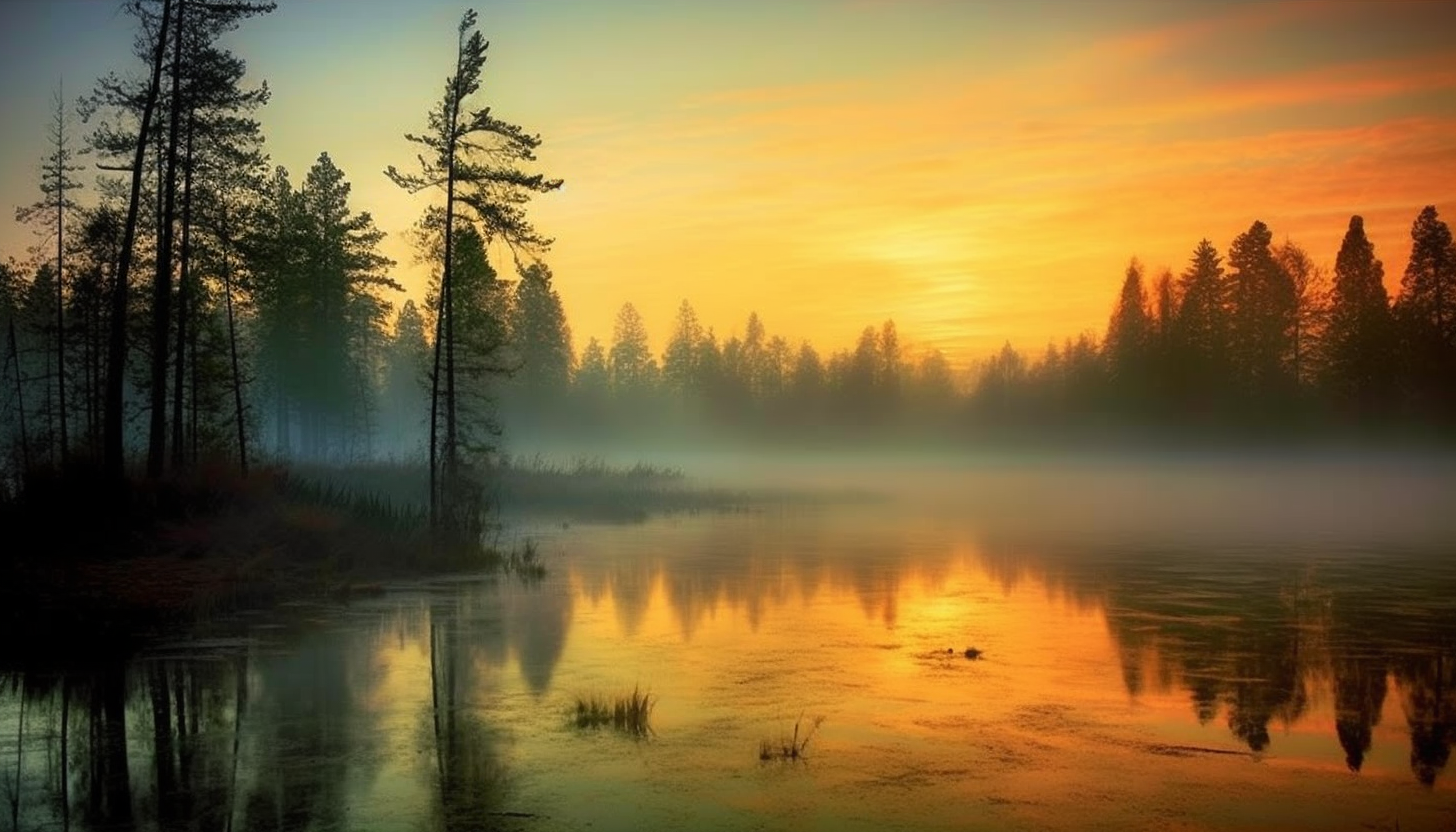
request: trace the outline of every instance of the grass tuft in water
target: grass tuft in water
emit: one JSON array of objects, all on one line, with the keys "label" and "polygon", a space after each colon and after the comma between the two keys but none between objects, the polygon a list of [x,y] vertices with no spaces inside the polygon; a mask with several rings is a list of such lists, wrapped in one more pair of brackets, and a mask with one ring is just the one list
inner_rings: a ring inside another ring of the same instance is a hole
[{"label": "grass tuft in water", "polygon": [[760,761],[795,761],[807,759],[806,749],[811,739],[824,720],[823,716],[816,716],[809,725],[804,726],[804,717],[802,713],[795,723],[791,735],[782,736],[777,740],[765,739],[760,741],[759,757]]},{"label": "grass tuft in water", "polygon": [[503,568],[506,573],[513,575],[528,583],[540,580],[545,576],[546,570],[545,566],[541,563],[539,549],[534,539],[526,538],[519,544],[507,552],[503,558]]},{"label": "grass tuft in water", "polygon": [[595,728],[609,725],[617,730],[635,737],[641,738],[651,735],[650,716],[657,700],[651,693],[634,686],[631,694],[623,694],[610,698],[598,693],[576,696],[574,722],[578,728]]}]

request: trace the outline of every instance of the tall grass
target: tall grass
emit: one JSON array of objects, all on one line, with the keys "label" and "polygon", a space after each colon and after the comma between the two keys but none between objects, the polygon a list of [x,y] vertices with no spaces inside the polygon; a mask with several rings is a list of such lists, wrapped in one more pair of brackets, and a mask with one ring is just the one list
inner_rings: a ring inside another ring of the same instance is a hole
[{"label": "tall grass", "polygon": [[808,726],[803,725],[804,717],[802,713],[796,721],[791,734],[784,735],[777,739],[764,739],[760,741],[759,757],[760,761],[795,761],[807,759],[807,747],[810,741],[824,720],[823,716],[816,716]]},{"label": "tall grass", "polygon": [[580,728],[593,728],[608,726],[636,738],[645,738],[651,734],[650,716],[657,700],[651,693],[635,686],[631,694],[621,694],[610,698],[598,693],[580,695],[576,697],[573,717],[575,725]]}]

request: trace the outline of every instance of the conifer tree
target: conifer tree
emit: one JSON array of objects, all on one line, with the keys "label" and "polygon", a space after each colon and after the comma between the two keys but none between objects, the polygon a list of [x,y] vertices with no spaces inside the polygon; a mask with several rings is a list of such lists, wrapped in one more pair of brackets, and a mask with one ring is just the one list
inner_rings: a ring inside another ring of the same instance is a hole
[{"label": "conifer tree", "polygon": [[1325,386],[1338,405],[1360,415],[1372,414],[1384,405],[1392,389],[1393,325],[1385,284],[1383,264],[1375,257],[1373,245],[1366,235],[1362,216],[1351,217],[1336,259],[1330,302],[1330,316],[1325,341]]},{"label": "conifer tree", "polygon": [[[435,324],[435,359],[432,373],[430,436],[430,512],[432,528],[442,529],[442,503],[452,517],[468,523],[478,510],[465,496],[452,494],[461,465],[457,405],[455,322],[456,311],[452,259],[457,218],[477,225],[487,245],[498,240],[516,253],[533,257],[550,247],[551,240],[539,234],[526,217],[524,206],[533,194],[553,191],[563,183],[526,172],[519,165],[534,161],[540,138],[494,116],[489,109],[468,110],[467,100],[479,90],[489,44],[478,31],[476,11],[468,10],[458,26],[454,73],[446,79],[444,95],[427,116],[428,133],[405,136],[426,151],[417,157],[421,172],[408,175],[391,166],[385,172],[399,187],[413,193],[440,187],[444,194],[439,312]],[[438,437],[441,405],[444,410],[444,447]]]},{"label": "conifer tree", "polygon": [[1400,327],[1403,361],[1409,394],[1416,408],[1456,418],[1456,249],[1449,226],[1440,219],[1435,206],[1425,206],[1412,226],[1412,250],[1396,305],[1396,317]]},{"label": "conifer tree", "polygon": [[59,452],[62,465],[67,462],[69,451],[65,343],[65,290],[67,273],[65,263],[65,219],[68,211],[78,207],[68,194],[82,187],[70,177],[83,168],[74,162],[78,154],[71,146],[62,87],[58,86],[55,96],[55,111],[48,135],[51,150],[41,163],[41,200],[16,210],[17,221],[36,223],[55,236],[54,326],[55,378],[59,424]]}]

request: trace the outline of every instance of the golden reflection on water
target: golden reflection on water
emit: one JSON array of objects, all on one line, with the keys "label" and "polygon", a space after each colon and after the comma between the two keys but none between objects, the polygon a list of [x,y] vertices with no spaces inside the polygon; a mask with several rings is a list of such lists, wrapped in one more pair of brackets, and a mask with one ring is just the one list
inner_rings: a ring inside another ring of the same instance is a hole
[{"label": "golden reflection on water", "polygon": [[[1386,695],[1363,719],[1370,734],[1358,775],[1351,774],[1341,741],[1335,689],[1346,635],[1307,574],[1250,580],[1246,563],[1210,565],[1224,585],[1186,587],[1129,563],[1008,563],[980,546],[963,525],[936,519],[819,523],[798,516],[661,521],[638,527],[584,529],[555,539],[555,573],[538,589],[499,588],[505,649],[496,649],[482,674],[496,673],[501,720],[516,727],[510,764],[522,774],[519,800],[564,823],[626,828],[647,818],[670,824],[710,805],[716,822],[734,825],[755,817],[807,817],[824,824],[957,826],[968,809],[1006,823],[1079,827],[1089,805],[1101,823],[1152,827],[1172,818],[1192,828],[1239,828],[1264,812],[1297,825],[1402,817],[1402,829],[1451,820],[1449,777],[1424,790],[1413,780],[1412,724],[1431,717],[1431,704],[1412,722],[1411,703],[1433,693],[1412,688],[1412,673],[1381,673]],[[563,727],[574,694],[628,690],[640,684],[658,696],[654,738],[640,745],[609,736],[583,736]],[[805,765],[788,772],[756,761],[758,741],[790,732],[799,717],[825,716]],[[1450,720],[1456,698],[1436,690],[1435,718]],[[1181,604],[1201,612],[1193,622],[1177,615]],[[1411,643],[1394,651],[1431,652],[1431,646]],[[979,661],[961,655],[971,645],[985,652]]]},{"label": "golden reflection on water", "polygon": [[[637,525],[537,529],[550,573],[536,584],[503,579],[425,581],[353,605],[308,607],[238,624],[248,638],[161,646],[121,667],[72,680],[75,829],[105,827],[124,808],[139,829],[167,828],[192,815],[202,828],[264,829],[1047,828],[1065,829],[1456,828],[1456,779],[1447,764],[1456,729],[1456,566],[1443,551],[1259,546],[1169,550],[1137,543],[1003,534],[953,515],[860,509],[668,518]],[[29,703],[20,779],[25,826],[54,824],[60,685],[42,674],[0,696],[0,759],[14,760],[19,694]],[[647,740],[571,724],[576,696],[625,692],[637,685],[658,698]],[[801,762],[760,761],[759,747],[824,717]],[[191,727],[159,717],[163,703],[191,715]],[[129,785],[112,776],[130,758]],[[124,716],[120,735],[102,729]],[[125,711],[102,713],[115,696]]]}]

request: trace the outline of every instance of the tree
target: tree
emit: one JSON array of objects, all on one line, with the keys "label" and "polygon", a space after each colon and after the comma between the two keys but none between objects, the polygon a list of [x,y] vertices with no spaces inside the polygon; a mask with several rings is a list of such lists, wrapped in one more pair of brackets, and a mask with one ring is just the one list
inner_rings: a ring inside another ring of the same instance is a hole
[{"label": "tree", "polygon": [[516,285],[511,309],[510,338],[519,358],[521,382],[531,410],[538,410],[558,400],[567,388],[570,378],[572,358],[571,334],[559,296],[552,284],[552,271],[544,264],[534,263],[523,269]]},{"label": "tree", "polygon": [[1145,406],[1148,389],[1150,357],[1153,334],[1153,322],[1148,310],[1147,296],[1143,283],[1143,267],[1135,257],[1127,267],[1123,284],[1108,326],[1105,349],[1113,383],[1117,386],[1122,404],[1135,412]]},{"label": "tree", "polygon": [[301,455],[320,459],[335,455],[360,432],[374,395],[360,380],[371,373],[363,347],[382,336],[383,310],[375,294],[380,289],[404,290],[384,272],[395,264],[377,252],[383,236],[367,212],[355,213],[349,206],[350,185],[326,152],[321,154],[297,191],[291,189],[286,171],[279,167],[269,184],[257,218],[244,243],[260,330],[262,355],[275,399],[274,424],[280,453],[289,451],[296,433]]},{"label": "tree", "polygon": [[122,211],[114,205],[104,204],[97,208],[83,211],[80,222],[71,224],[73,239],[71,244],[74,257],[72,262],[68,314],[73,326],[80,331],[80,365],[82,409],[85,414],[87,448],[92,456],[103,452],[103,405],[105,397],[106,355],[105,335],[110,326],[108,288],[113,284],[120,252],[124,218]]},{"label": "tree", "polygon": [[1329,290],[1328,279],[1324,269],[1316,265],[1308,253],[1295,242],[1286,238],[1283,243],[1273,247],[1272,252],[1275,262],[1288,278],[1293,294],[1294,307],[1292,341],[1291,370],[1295,384],[1303,387],[1310,378],[1318,375],[1316,364],[1319,354],[1316,346],[1324,334],[1328,318]]},{"label": "tree", "polygon": [[1417,407],[1449,415],[1456,411],[1456,250],[1449,227],[1440,219],[1434,206],[1426,206],[1417,217],[1411,231],[1413,246],[1396,305],[1396,314],[1402,338],[1402,349],[1410,393]]},{"label": "tree", "polygon": [[699,345],[704,336],[703,329],[694,309],[685,298],[680,304],[669,340],[663,355],[662,375],[665,388],[680,395],[684,395],[693,388],[696,382]]},{"label": "tree", "polygon": [[[130,193],[119,262],[111,295],[111,315],[108,348],[104,440],[104,465],[112,481],[120,482],[124,475],[123,416],[127,336],[126,329],[130,273],[136,239],[136,230],[146,146],[159,94],[173,0],[163,0],[159,28],[150,48],[151,76],[144,95],[130,168],[131,178]],[[141,3],[133,2],[127,7],[141,18]]]},{"label": "tree", "polygon": [[1209,240],[1203,239],[1196,246],[1187,269],[1179,276],[1178,287],[1181,298],[1174,324],[1179,359],[1176,363],[1183,371],[1175,377],[1175,393],[1195,412],[1207,410],[1219,397],[1226,382],[1229,324],[1223,299],[1224,271],[1219,254]]},{"label": "tree", "polygon": [[381,425],[386,448],[393,452],[400,452],[412,446],[411,440],[424,423],[424,394],[427,378],[429,346],[426,335],[425,318],[413,300],[407,299],[399,310],[385,356],[384,382],[382,386]]},{"label": "tree", "polygon": [[[262,187],[265,168],[260,125],[250,114],[269,100],[267,84],[249,89],[242,87],[247,63],[215,43],[222,33],[235,27],[240,17],[272,11],[273,4],[201,4],[195,5],[181,34],[186,42],[185,84],[172,116],[182,120],[180,248],[175,334],[171,461],[174,468],[186,464],[190,424],[191,450],[196,455],[200,399],[208,395],[198,384],[216,380],[199,371],[199,363],[220,365],[219,356],[198,347],[210,341],[201,337],[217,310],[208,306],[210,287],[199,277],[197,252],[204,253],[221,277],[228,332],[217,343],[227,342],[240,466],[246,472],[246,447],[236,331],[230,287],[231,207]],[[184,400],[190,402],[191,421],[184,419]]]},{"label": "tree", "polygon": [[1263,408],[1281,401],[1292,391],[1293,374],[1292,364],[1296,306],[1296,295],[1292,279],[1278,264],[1271,249],[1272,234],[1264,223],[1257,221],[1231,244],[1225,297],[1231,326],[1229,346],[1238,391],[1248,405],[1258,401]]},{"label": "tree", "polygon": [[[173,276],[179,177],[187,166],[184,147],[192,146],[206,87],[197,82],[201,66],[220,52],[209,44],[247,17],[273,10],[273,3],[219,2],[196,0],[127,0],[126,9],[138,19],[143,32],[137,48],[150,67],[150,79],[143,87],[112,74],[101,80],[82,108],[87,118],[104,108],[138,119],[135,131],[103,121],[91,137],[92,146],[109,158],[131,157],[130,164],[111,168],[130,172],[132,180],[120,263],[112,296],[111,332],[108,345],[105,445],[106,468],[116,479],[122,475],[123,458],[122,413],[126,367],[129,283],[138,240],[137,225],[148,144],[155,146],[156,202],[154,276],[151,309],[151,350],[149,374],[148,474],[160,474],[166,440],[166,384]],[[190,225],[188,188],[183,185],[182,248],[188,247]],[[187,270],[187,251],[182,251],[181,268]],[[183,279],[184,291],[192,289]],[[164,71],[168,82],[164,91]]]},{"label": "tree", "polygon": [[609,352],[608,359],[612,387],[620,395],[640,402],[640,398],[649,392],[655,379],[657,369],[648,344],[648,336],[644,322],[634,305],[628,302],[621,307],[615,322],[612,345]]},{"label": "tree", "polygon": [[67,195],[81,187],[70,175],[83,169],[73,162],[77,154],[70,145],[62,88],[58,86],[55,95],[55,111],[48,135],[52,150],[41,162],[41,200],[16,210],[17,221],[37,223],[48,229],[53,228],[55,236],[55,334],[54,343],[56,366],[57,411],[59,418],[59,450],[62,466],[68,461],[68,431],[67,426],[64,297],[65,277],[65,218],[67,209],[76,209],[78,205]]},{"label": "tree", "polygon": [[[460,463],[455,380],[455,306],[452,251],[458,207],[466,209],[464,220],[480,224],[486,243],[498,240],[531,256],[550,247],[551,240],[538,234],[525,216],[524,206],[532,195],[558,189],[563,182],[525,173],[518,164],[533,161],[541,139],[493,116],[488,108],[467,112],[465,103],[480,88],[488,44],[476,29],[477,14],[468,9],[458,26],[455,73],[447,78],[442,99],[427,115],[428,132],[422,135],[406,134],[406,138],[426,149],[418,158],[420,174],[404,174],[391,165],[385,174],[400,187],[414,194],[432,188],[444,189],[441,297],[435,328],[435,365],[432,375],[430,449],[430,511],[432,528],[441,529],[441,503],[450,501]],[[438,446],[438,412],[442,392],[445,406],[445,432],[443,454]],[[448,509],[454,517],[473,517],[477,507],[452,505]],[[443,391],[440,366],[442,350],[444,362]],[[442,456],[445,477],[439,477]]]},{"label": "tree", "polygon": [[596,338],[592,336],[583,349],[573,379],[573,385],[576,396],[580,402],[582,412],[587,415],[589,422],[601,416],[610,381],[610,373],[604,348]]},{"label": "tree", "polygon": [[[510,291],[488,262],[485,241],[474,226],[459,223],[455,231],[456,240],[452,248],[452,278],[454,282],[457,390],[458,442],[461,453],[480,460],[493,449],[494,438],[499,432],[496,407],[495,381],[513,374],[519,365],[507,352]],[[426,299],[426,310],[437,318],[442,291],[442,284],[435,278]],[[427,233],[439,233],[442,229],[440,212],[431,212]],[[427,246],[433,251],[439,251],[443,244],[437,241]]]},{"label": "tree", "polygon": [[1383,264],[1374,255],[1373,245],[1366,236],[1362,217],[1356,215],[1351,218],[1336,259],[1325,342],[1324,384],[1338,404],[1359,416],[1373,415],[1386,404],[1391,388],[1393,349],[1393,325],[1384,278]]}]

